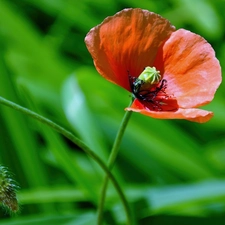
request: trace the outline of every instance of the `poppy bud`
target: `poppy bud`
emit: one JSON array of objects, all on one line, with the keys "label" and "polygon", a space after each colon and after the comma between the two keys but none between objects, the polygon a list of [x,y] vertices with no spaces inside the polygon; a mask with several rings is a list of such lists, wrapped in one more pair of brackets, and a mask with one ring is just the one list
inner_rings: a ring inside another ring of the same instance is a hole
[{"label": "poppy bud", "polygon": [[0,204],[1,204],[7,208],[11,212],[17,212],[19,209],[18,203],[16,195],[17,186],[11,178],[8,172],[5,167],[1,166],[0,167]]},{"label": "poppy bud", "polygon": [[148,85],[158,84],[160,82],[161,78],[160,71],[156,70],[156,68],[155,67],[151,67],[147,66],[149,67],[145,67],[144,71],[139,75],[138,79],[144,81],[144,84],[150,84]]}]

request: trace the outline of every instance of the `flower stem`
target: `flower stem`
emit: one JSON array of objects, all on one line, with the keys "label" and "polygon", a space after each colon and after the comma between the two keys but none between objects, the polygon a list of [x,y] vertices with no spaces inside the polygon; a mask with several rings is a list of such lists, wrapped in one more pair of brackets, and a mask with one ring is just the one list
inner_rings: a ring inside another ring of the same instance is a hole
[{"label": "flower stem", "polygon": [[57,124],[46,118],[28,109],[18,105],[17,104],[5,99],[1,97],[0,98],[0,104],[2,104],[16,110],[25,114],[39,121],[44,124],[48,125],[50,127],[70,140],[78,146],[88,155],[97,162],[107,175],[107,179],[108,177],[112,182],[121,200],[125,210],[128,222],[128,224],[132,224],[130,222],[130,215],[128,203],[124,194],[121,188],[116,180],[113,175],[103,161],[86,145],[79,139],[73,135],[73,134]]},{"label": "flower stem", "polygon": [[[132,111],[126,111],[121,123],[120,127],[118,131],[109,157],[108,164],[108,169],[110,170],[113,168],[116,158],[118,154],[119,149],[122,139],[124,133],[129,120],[132,113]],[[103,211],[106,194],[108,182],[109,177],[106,175],[103,182],[101,190],[101,194],[99,203],[98,208],[98,215],[97,222],[98,220],[98,225],[102,225],[103,219]],[[128,225],[131,225],[131,215],[128,215],[129,221]]]}]

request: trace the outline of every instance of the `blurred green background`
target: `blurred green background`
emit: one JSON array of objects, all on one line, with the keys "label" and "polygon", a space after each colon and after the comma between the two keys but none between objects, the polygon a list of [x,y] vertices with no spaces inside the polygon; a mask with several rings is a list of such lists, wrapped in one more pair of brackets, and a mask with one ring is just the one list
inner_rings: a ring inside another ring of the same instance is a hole
[{"label": "blurred green background", "polygon": [[[112,15],[126,7],[137,7],[158,13],[169,20],[178,28],[185,28],[201,35],[212,45],[223,69],[225,65],[225,13],[225,0],[140,0],[81,0],[0,0],[0,95],[37,112],[49,118],[72,131],[83,140],[106,162],[119,125],[124,113],[124,108],[129,105],[130,93],[105,80],[97,73],[84,43],[84,37],[91,28],[102,22],[105,17]],[[224,84],[222,84],[216,94],[214,101],[204,108],[215,112],[214,118],[206,124],[199,124],[186,121],[170,120],[158,120],[133,113],[124,137],[116,165],[113,172],[124,190],[132,209],[136,225],[145,225],[225,224],[225,119]],[[13,110],[0,105],[0,164],[9,168],[20,187],[18,198],[21,205],[21,212],[11,217],[4,209],[0,208],[0,225],[50,225],[90,225],[95,224],[96,211],[102,179],[104,174],[98,165],[84,154],[78,147],[47,127]],[[105,209],[106,224],[125,224],[126,219],[119,197],[110,184]]]}]

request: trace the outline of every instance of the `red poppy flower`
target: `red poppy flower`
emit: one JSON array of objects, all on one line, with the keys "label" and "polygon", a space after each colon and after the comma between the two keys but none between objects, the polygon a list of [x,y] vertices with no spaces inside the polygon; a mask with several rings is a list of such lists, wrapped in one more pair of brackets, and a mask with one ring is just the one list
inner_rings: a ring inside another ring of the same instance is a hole
[{"label": "red poppy flower", "polygon": [[[136,9],[125,9],[112,16],[107,18],[99,25],[91,29],[85,38],[85,42],[89,51],[93,58],[96,69],[106,79],[124,88],[133,93],[134,101],[132,105],[126,109],[141,113],[155,118],[168,119],[184,119],[197,122],[206,122],[212,117],[213,113],[208,111],[196,108],[207,104],[212,100],[217,89],[221,82],[221,68],[212,48],[202,37],[184,29],[175,30],[175,27],[171,25],[169,21],[156,14],[146,10]],[[151,78],[149,83],[144,79],[140,78],[145,68],[150,68],[159,73],[157,79]]]}]

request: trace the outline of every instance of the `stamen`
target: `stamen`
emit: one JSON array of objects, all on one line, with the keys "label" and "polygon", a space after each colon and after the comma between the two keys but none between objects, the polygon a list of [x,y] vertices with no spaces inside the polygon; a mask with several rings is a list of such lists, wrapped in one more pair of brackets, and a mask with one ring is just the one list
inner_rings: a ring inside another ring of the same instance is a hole
[{"label": "stamen", "polygon": [[144,71],[142,72],[138,78],[134,77],[133,77],[129,74],[128,73],[131,90],[132,90],[133,98],[136,98],[145,103],[145,105],[146,105],[153,110],[157,111],[161,111],[164,109],[161,107],[167,106],[167,105],[166,101],[170,100],[170,96],[168,96],[166,92],[167,84],[167,80],[165,79],[160,80],[161,76],[155,67],[146,67]]}]

